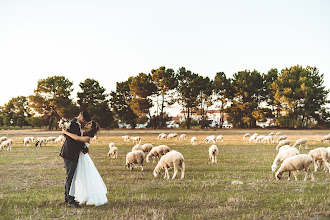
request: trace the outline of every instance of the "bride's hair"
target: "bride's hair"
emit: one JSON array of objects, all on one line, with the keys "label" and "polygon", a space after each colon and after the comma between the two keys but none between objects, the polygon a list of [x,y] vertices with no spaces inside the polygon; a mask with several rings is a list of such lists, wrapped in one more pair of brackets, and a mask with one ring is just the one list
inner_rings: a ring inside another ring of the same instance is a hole
[{"label": "bride's hair", "polygon": [[83,133],[83,137],[84,136],[94,137],[98,131],[99,131],[100,127],[96,121],[92,120],[91,121],[92,125],[90,130],[88,130]]}]

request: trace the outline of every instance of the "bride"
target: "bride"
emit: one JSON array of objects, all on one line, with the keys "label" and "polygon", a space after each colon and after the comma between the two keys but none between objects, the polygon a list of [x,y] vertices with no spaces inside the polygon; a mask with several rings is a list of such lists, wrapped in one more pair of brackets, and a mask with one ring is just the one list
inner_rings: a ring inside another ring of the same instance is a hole
[{"label": "bride", "polygon": [[[88,153],[80,152],[77,167],[73,178],[72,183],[69,194],[75,197],[75,200],[81,204],[100,206],[108,202],[106,195],[108,190],[95,166]],[[77,141],[84,142],[87,147],[90,145],[92,138],[98,132],[99,128],[98,124],[93,120],[85,125],[84,130],[83,136],[79,136],[64,130],[62,132]]]}]

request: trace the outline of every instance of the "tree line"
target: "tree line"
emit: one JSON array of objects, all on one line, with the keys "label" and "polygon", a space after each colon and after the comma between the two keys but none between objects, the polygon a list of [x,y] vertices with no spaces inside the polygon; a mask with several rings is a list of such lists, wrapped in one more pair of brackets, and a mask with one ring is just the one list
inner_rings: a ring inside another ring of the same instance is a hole
[{"label": "tree line", "polygon": [[[104,128],[114,128],[123,123],[128,124],[131,128],[135,128],[137,124],[146,123],[153,128],[166,128],[166,122],[171,119],[164,110],[175,103],[181,104],[184,114],[186,128],[190,129],[192,122],[192,115],[196,113],[202,116],[199,125],[203,128],[208,127],[208,120],[206,112],[209,107],[216,104],[221,116],[218,128],[223,126],[225,114],[227,114],[227,120],[236,128],[257,128],[257,122],[262,122],[270,118],[275,126],[283,128],[307,128],[311,122],[317,122],[318,126],[329,127],[330,115],[326,105],[329,92],[324,85],[324,75],[319,73],[317,67],[304,67],[297,65],[283,70],[272,69],[265,73],[261,73],[256,70],[246,70],[237,72],[231,77],[227,77],[224,72],[216,72],[214,79],[204,77],[181,66],[177,71],[163,66],[152,70],[148,73],[140,73],[136,76],[130,77],[125,81],[116,83],[116,90],[106,94],[104,89],[97,80],[89,78],[79,84],[81,91],[77,93],[77,102],[70,98],[73,91],[73,83],[63,76],[55,76],[39,80],[33,94],[27,97],[21,96],[13,98],[6,104],[0,108],[0,126],[30,126],[34,127],[47,126],[50,130],[56,125],[56,121],[62,117],[71,118],[77,115],[79,111],[86,110],[92,115],[92,119],[96,120]],[[149,111],[153,106],[156,112]]]}]

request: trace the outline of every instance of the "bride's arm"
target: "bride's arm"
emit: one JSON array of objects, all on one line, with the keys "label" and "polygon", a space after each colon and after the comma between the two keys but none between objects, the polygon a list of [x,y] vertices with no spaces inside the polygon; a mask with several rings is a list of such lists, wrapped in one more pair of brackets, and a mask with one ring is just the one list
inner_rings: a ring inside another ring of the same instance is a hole
[{"label": "bride's arm", "polygon": [[63,129],[62,132],[70,137],[75,140],[81,142],[88,142],[89,144],[90,140],[90,137],[88,136],[79,136],[75,134],[71,133],[66,130]]}]

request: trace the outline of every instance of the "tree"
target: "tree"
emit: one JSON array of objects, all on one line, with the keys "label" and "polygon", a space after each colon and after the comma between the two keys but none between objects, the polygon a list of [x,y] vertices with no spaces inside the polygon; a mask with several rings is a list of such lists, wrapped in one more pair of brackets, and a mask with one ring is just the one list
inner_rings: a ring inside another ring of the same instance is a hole
[{"label": "tree", "polygon": [[159,67],[161,68],[151,70],[152,78],[152,80],[157,88],[157,92],[156,94],[161,97],[161,101],[160,99],[161,104],[158,106],[158,96],[157,99],[157,113],[159,108],[159,111],[160,109],[158,124],[157,128],[161,128],[166,126],[166,121],[163,119],[166,119],[164,111],[164,109],[168,104],[172,102],[172,96],[167,96],[169,92],[170,91],[174,89],[177,85],[177,81],[175,77],[175,73],[173,69],[167,69],[163,66]]},{"label": "tree", "polygon": [[54,121],[61,117],[70,118],[78,114],[78,108],[69,97],[72,91],[73,91],[72,87],[73,83],[63,76],[54,76],[39,80],[37,85],[37,89],[34,91],[34,95],[29,96],[30,104],[31,109],[32,108],[44,118],[48,121],[48,129],[51,130],[53,126]]},{"label": "tree", "polygon": [[176,75],[176,77],[178,81],[178,85],[176,89],[176,90],[178,94],[177,102],[183,107],[185,114],[186,125],[187,129],[190,129],[191,121],[191,115],[194,109],[196,109],[197,101],[197,96],[199,95],[198,74],[193,73],[189,70],[186,70],[185,67],[180,67]]},{"label": "tree", "polygon": [[206,111],[208,107],[212,105],[213,82],[207,77],[204,78],[203,76],[198,76],[196,79],[197,91],[198,89],[199,93],[197,97],[197,107],[199,110],[202,117],[201,118],[201,127],[202,129],[207,127],[208,124],[206,122]]},{"label": "tree", "polygon": [[[279,74],[277,69],[270,69],[267,74],[263,74],[263,78],[265,87],[265,92],[264,97],[265,95],[265,100],[268,105],[271,109],[272,114],[270,115],[271,118],[279,118],[280,112],[280,102],[277,102],[279,101],[275,99],[276,87],[276,82]],[[274,125],[276,125],[276,120],[274,120]],[[273,115],[273,113],[276,111],[275,115]]]},{"label": "tree", "polygon": [[27,97],[23,96],[13,97],[7,104],[6,103],[2,109],[1,113],[3,121],[4,124],[8,126],[20,126],[20,127],[29,125],[28,120],[27,122],[26,118],[31,116],[28,105],[28,101]]},{"label": "tree", "polygon": [[130,93],[130,89],[129,85],[132,78],[130,77],[127,81],[121,82],[117,82],[116,85],[116,91],[112,92],[111,91],[110,105],[112,110],[115,114],[115,116],[118,120],[121,123],[125,123],[130,125],[133,130],[136,126],[138,116],[136,115],[135,114],[128,103],[132,100],[133,97]]}]

